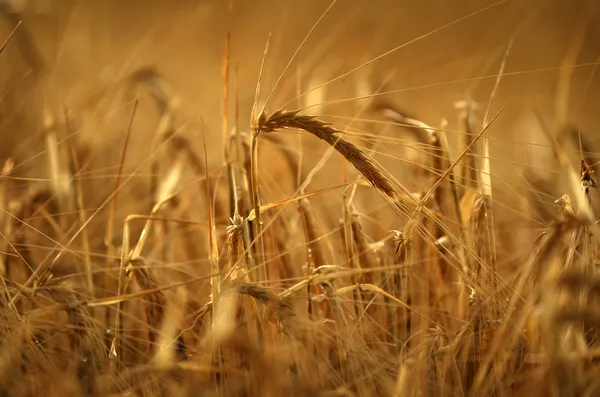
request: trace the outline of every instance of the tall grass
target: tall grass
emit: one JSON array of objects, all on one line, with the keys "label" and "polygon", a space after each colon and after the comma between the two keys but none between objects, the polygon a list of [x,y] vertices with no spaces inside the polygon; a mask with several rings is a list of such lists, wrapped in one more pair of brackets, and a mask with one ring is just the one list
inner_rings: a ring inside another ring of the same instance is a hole
[{"label": "tall grass", "polygon": [[[457,107],[460,130],[452,130],[444,120],[439,128],[407,113],[392,98],[385,84],[355,98],[316,104],[304,101],[311,90],[326,88],[410,43],[403,44],[333,78],[307,91],[298,82],[297,97],[278,108],[275,94],[305,44],[336,3],[329,6],[294,53],[269,94],[265,95],[264,72],[273,54],[265,50],[250,123],[239,120],[238,90],[231,69],[231,18],[237,7],[231,1],[222,66],[221,92],[207,92],[217,100],[222,92],[220,134],[190,121],[174,88],[156,68],[137,68],[86,105],[103,110],[111,100],[129,111],[120,141],[108,144],[119,155],[115,165],[78,138],[82,110],[47,103],[42,138],[48,178],[20,175],[12,154],[5,160],[0,179],[0,317],[0,394],[4,396],[55,395],[111,396],[600,396],[599,366],[600,284],[594,195],[598,185],[594,176],[593,149],[580,131],[578,168],[569,162],[567,120],[553,130],[541,116],[538,121],[563,182],[554,184],[531,175],[513,203],[496,198],[495,170],[490,160],[503,157],[490,149],[491,131],[510,103],[494,104],[511,60],[509,49],[499,61],[487,104],[479,106],[469,97]],[[514,235],[521,226],[503,218],[512,209],[538,226],[526,256],[513,257]],[[40,60],[26,23],[18,23],[2,48],[19,45],[31,59]],[[130,158],[137,119],[151,116],[145,158]],[[496,3],[414,39],[418,41],[493,8]],[[336,115],[310,114],[315,107],[342,106]],[[554,208],[543,207],[538,196],[555,200]],[[218,150],[206,143],[216,136],[222,136]],[[385,167],[386,158],[406,164],[395,168]],[[314,177],[320,172],[327,184],[318,187]],[[46,70],[36,69],[43,81]]]}]

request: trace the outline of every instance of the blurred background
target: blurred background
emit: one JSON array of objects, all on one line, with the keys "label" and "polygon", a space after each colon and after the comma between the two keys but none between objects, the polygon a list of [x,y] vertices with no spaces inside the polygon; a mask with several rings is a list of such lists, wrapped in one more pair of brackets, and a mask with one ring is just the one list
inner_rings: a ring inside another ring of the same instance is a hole
[{"label": "blurred background", "polygon": [[[594,0],[508,0],[336,1],[307,38],[307,34],[330,5],[330,1],[234,1],[230,13],[228,1],[90,0],[3,0],[0,36],[7,38],[20,19],[22,24],[0,56],[0,137],[0,160],[14,159],[16,174],[46,183],[48,172],[44,134],[52,123],[60,124],[67,108],[73,124],[62,136],[74,135],[86,159],[86,176],[95,183],[86,197],[89,208],[96,208],[111,192],[132,110],[132,99],[124,94],[129,77],[141,68],[159,73],[170,86],[181,123],[200,151],[202,122],[208,136],[211,169],[222,166],[221,104],[223,91],[222,68],[226,34],[230,25],[229,125],[248,131],[257,80],[267,41],[270,37],[259,102],[261,107],[280,76],[281,80],[266,106],[267,111],[308,107],[304,113],[319,115],[344,130],[351,123],[354,131],[397,138],[396,144],[382,144],[374,156],[401,181],[417,191],[430,187],[432,179],[422,180],[417,171],[426,167],[423,153],[409,149],[414,136],[398,127],[374,123],[374,116],[362,114],[366,100],[348,99],[367,96],[377,91],[394,91],[380,97],[413,117],[435,127],[445,126],[453,159],[460,153],[463,127],[457,104],[468,99],[475,101],[476,120],[481,123],[502,60],[510,41],[514,41],[491,113],[495,115],[505,103],[506,107],[490,129],[493,183],[499,232],[515,247],[531,238],[543,215],[530,203],[533,196],[549,209],[565,191],[556,162],[538,120],[537,113],[551,131],[571,125],[566,151],[577,168],[580,160],[579,131],[590,161],[598,160],[600,80],[595,74],[600,54],[600,3]],[[148,161],[160,116],[149,96],[140,95],[123,174],[136,176],[127,182],[127,193],[137,200],[127,200],[120,207],[119,217],[137,211],[147,192]],[[277,179],[287,172],[280,151],[265,145],[263,193],[267,202],[294,194],[295,178]],[[311,189],[335,185],[349,178],[340,158],[335,157],[317,177]],[[303,139],[303,167],[308,170],[317,163],[326,147],[312,138]],[[383,217],[370,229],[376,238],[398,225],[397,219]],[[371,214],[384,204],[377,197],[360,203],[360,211]],[[285,74],[280,75],[304,39],[308,38]],[[339,202],[338,192],[317,205],[324,206]],[[288,144],[297,152],[298,134],[292,134]],[[29,189],[31,184],[17,183],[13,189]],[[335,82],[307,92],[336,77]],[[330,216],[336,222],[339,210]],[[196,217],[206,219],[204,211]]]}]

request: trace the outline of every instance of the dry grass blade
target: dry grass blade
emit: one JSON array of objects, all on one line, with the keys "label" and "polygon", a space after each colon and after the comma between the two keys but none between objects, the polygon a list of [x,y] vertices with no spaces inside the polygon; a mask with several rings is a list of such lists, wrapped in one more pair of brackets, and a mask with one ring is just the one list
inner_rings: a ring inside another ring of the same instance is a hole
[{"label": "dry grass blade", "polygon": [[581,188],[581,179],[572,167],[567,159],[566,153],[560,143],[558,139],[562,137],[557,137],[546,127],[546,123],[538,114],[537,116],[543,131],[550,142],[553,151],[568,179],[571,196],[575,198],[575,202],[577,205],[578,216],[583,220],[590,223],[594,221],[592,210],[585,194]]},{"label": "dry grass blade", "polygon": [[229,135],[228,124],[229,91],[230,60],[231,25],[233,6],[233,0],[229,0],[228,6],[227,30],[226,34],[223,58],[222,63],[222,78],[223,94],[221,108],[221,113],[223,156],[224,161],[227,157],[228,135]]},{"label": "dry grass blade", "polygon": [[333,0],[327,8],[316,21],[309,31],[305,36],[303,40],[297,48],[280,75],[268,97],[266,98],[265,103],[262,109],[261,113],[264,113],[266,107],[273,94],[276,90],[281,80],[300,51],[312,33],[326,15],[335,4],[338,0]]},{"label": "dry grass blade", "polygon": [[[213,294],[218,294],[220,279],[220,270],[218,266],[219,258],[219,253],[217,244],[216,233],[215,219],[214,215],[213,202],[208,174],[208,154],[206,142],[206,135],[203,127],[203,137],[205,160],[205,169],[207,170],[207,174],[205,179],[206,185],[206,197],[208,209],[209,225],[209,240],[210,244],[209,251],[209,259],[213,267],[213,271],[217,276],[213,290]],[[215,295],[212,299],[216,299]]]},{"label": "dry grass blade", "polygon": [[[357,182],[344,184],[303,194],[297,195],[293,197],[262,205],[261,204],[260,211],[261,215],[272,209],[291,203],[304,200],[315,196],[335,190],[345,188],[352,185],[365,185],[363,182],[359,181]],[[252,221],[256,218],[254,208],[245,219],[247,221]]]},{"label": "dry grass blade", "polygon": [[7,37],[5,41],[0,48],[0,55],[4,50],[5,48],[12,38],[15,33],[21,25],[23,21],[19,21],[10,33],[8,37]]},{"label": "dry grass blade", "polygon": [[[76,179],[75,183],[75,204],[80,225],[85,224],[84,201],[84,194],[82,181],[78,178],[76,178],[77,174],[81,171],[79,157],[74,143],[69,139],[69,161],[71,173],[73,175],[73,179]],[[93,269],[90,251],[90,239],[87,230],[82,231],[82,242],[84,254],[84,258],[85,270],[89,293],[92,298],[95,296],[95,288],[93,278]],[[65,124],[70,137],[72,133],[72,128],[66,107],[64,110]]]},{"label": "dry grass blade", "polygon": [[15,40],[21,52],[31,68],[37,73],[43,73],[47,72],[47,68],[34,39],[29,29],[25,26],[21,26],[23,19],[22,15],[16,10],[14,2],[10,1],[1,5],[2,8],[1,13],[3,18],[7,21],[10,26],[15,26],[14,30]]}]

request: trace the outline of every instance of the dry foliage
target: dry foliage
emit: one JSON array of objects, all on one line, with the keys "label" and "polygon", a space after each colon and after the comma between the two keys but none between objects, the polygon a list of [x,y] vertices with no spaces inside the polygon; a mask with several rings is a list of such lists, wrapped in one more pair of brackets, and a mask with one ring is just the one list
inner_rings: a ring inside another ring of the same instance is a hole
[{"label": "dry foliage", "polygon": [[[141,68],[108,84],[80,108],[44,104],[44,129],[40,139],[47,165],[24,176],[9,149],[0,176],[0,396],[66,395],[97,396],[572,396],[600,396],[600,273],[594,196],[598,185],[594,175],[593,144],[580,137],[577,168],[567,159],[568,125],[552,129],[540,117],[539,124],[563,182],[550,185],[550,179],[524,166],[522,186],[512,186],[519,196],[513,203],[496,196],[506,181],[496,181],[490,133],[506,106],[493,106],[510,58],[511,40],[499,67],[487,106],[479,106],[469,97],[457,105],[457,131],[445,120],[438,129],[404,113],[384,84],[355,99],[294,106],[306,95],[299,80],[296,98],[277,110],[267,110],[277,101],[269,95],[262,110],[257,112],[264,75],[261,68],[250,126],[239,122],[238,87],[232,83],[230,19],[222,62],[221,134],[205,129],[204,122],[194,123],[168,79],[153,68]],[[77,138],[91,108],[103,113],[110,102],[125,104],[129,114],[120,140],[108,143],[118,160]],[[36,78],[44,82],[49,70],[18,11],[2,4],[5,19],[14,29],[0,51],[18,45]],[[136,119],[152,120],[146,155],[130,158]],[[502,215],[515,211],[537,228],[531,241],[516,241],[518,225]],[[341,105],[339,118],[311,114],[311,106]],[[370,65],[371,61],[331,79],[323,88]],[[208,149],[207,139],[222,136],[220,150]],[[318,171],[325,175],[326,186],[312,189]],[[272,89],[277,92],[298,50]],[[405,164],[394,168],[383,165],[387,157]],[[101,184],[92,176],[112,170]],[[515,255],[514,246],[525,247],[526,255]],[[264,50],[263,67],[269,65],[269,50]],[[237,7],[230,1],[229,18]],[[361,100],[359,112],[350,105]]]}]

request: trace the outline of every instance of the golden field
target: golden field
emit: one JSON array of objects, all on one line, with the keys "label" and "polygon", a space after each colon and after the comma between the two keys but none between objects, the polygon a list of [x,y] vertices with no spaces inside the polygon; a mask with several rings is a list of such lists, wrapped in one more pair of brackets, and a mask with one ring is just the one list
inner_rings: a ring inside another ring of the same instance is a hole
[{"label": "golden field", "polygon": [[58,395],[113,396],[600,396],[600,332],[596,162],[598,156],[600,5],[591,0],[331,1],[4,0],[2,11],[0,67],[0,236],[1,311],[0,392],[2,396]]}]

